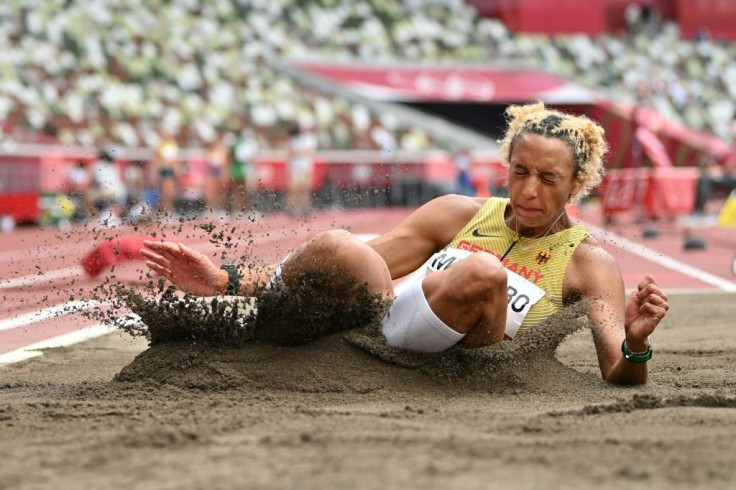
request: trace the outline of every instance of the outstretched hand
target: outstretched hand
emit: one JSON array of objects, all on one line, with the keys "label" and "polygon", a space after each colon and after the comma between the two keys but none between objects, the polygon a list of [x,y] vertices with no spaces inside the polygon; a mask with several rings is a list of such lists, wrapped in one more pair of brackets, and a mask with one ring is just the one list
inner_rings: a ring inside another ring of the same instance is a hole
[{"label": "outstretched hand", "polygon": [[223,282],[223,272],[206,256],[188,247],[181,243],[177,244],[170,242],[144,241],[141,254],[146,260],[146,265],[153,271],[183,290],[201,296],[209,296],[218,294]]},{"label": "outstretched hand", "polygon": [[645,341],[649,335],[653,332],[661,320],[665,315],[669,308],[668,299],[667,295],[661,290],[653,276],[647,274],[644,279],[638,284],[637,290],[631,296],[628,302],[625,312],[625,324],[626,336],[629,342],[633,340],[640,341]]}]

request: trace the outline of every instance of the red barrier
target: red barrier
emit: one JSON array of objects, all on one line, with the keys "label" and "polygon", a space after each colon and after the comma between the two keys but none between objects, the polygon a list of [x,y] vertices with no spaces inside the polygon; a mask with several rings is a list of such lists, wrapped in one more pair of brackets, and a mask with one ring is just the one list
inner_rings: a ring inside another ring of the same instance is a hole
[{"label": "red barrier", "polygon": [[0,216],[9,215],[13,217],[15,223],[32,222],[36,222],[40,214],[39,202],[40,196],[38,192],[13,192],[9,193],[0,193]]},{"label": "red barrier", "polygon": [[631,210],[642,203],[647,192],[649,181],[647,177],[647,169],[615,169],[609,170],[602,184],[603,211],[607,215]]},{"label": "red barrier", "polygon": [[667,217],[691,214],[694,209],[699,172],[697,168],[659,168],[650,169],[649,184],[646,195],[644,205],[648,217]]},{"label": "red barrier", "polygon": [[622,169],[614,169],[609,171],[602,185],[603,193],[603,211],[607,215],[639,209],[643,211],[649,218],[663,218],[689,214],[694,210],[699,169],[689,167],[681,168],[656,167],[656,168]]}]

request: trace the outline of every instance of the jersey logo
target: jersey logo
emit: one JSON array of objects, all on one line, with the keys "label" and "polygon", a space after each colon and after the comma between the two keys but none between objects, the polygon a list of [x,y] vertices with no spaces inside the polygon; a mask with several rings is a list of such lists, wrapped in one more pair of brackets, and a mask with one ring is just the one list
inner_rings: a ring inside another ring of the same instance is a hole
[{"label": "jersey logo", "polygon": [[551,256],[552,255],[548,253],[543,251],[540,251],[535,259],[535,263],[539,265],[544,265],[550,260]]},{"label": "jersey logo", "polygon": [[491,237],[500,237],[500,235],[488,235],[480,233],[479,229],[477,228],[473,230],[472,235],[476,237],[482,237],[480,238]]}]

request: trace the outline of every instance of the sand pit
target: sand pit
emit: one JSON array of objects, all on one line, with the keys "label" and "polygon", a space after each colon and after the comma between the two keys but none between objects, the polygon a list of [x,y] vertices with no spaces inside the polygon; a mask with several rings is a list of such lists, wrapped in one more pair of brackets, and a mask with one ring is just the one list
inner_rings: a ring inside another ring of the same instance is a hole
[{"label": "sand pit", "polygon": [[614,387],[601,380],[586,319],[573,306],[536,330],[509,343],[474,351],[455,350],[438,356],[405,353],[384,346],[374,328],[338,333],[301,346],[281,346],[256,338],[231,347],[202,338],[162,341],[149,347],[146,339],[114,334],[70,348],[48,350],[42,357],[0,368],[0,488],[402,488],[487,488],[500,485],[522,488],[734,488],[736,484],[736,343],[734,295],[681,295],[671,298],[672,310],[654,335],[655,356],[651,364],[651,382],[643,387]]}]

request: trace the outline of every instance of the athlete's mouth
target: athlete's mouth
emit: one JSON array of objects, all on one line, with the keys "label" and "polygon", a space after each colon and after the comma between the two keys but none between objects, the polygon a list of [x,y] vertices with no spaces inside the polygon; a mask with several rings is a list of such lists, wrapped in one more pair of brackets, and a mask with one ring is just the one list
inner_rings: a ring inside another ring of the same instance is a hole
[{"label": "athlete's mouth", "polygon": [[530,208],[523,206],[517,204],[517,211],[518,211],[524,214],[534,214],[539,213],[542,211],[536,208]]}]

